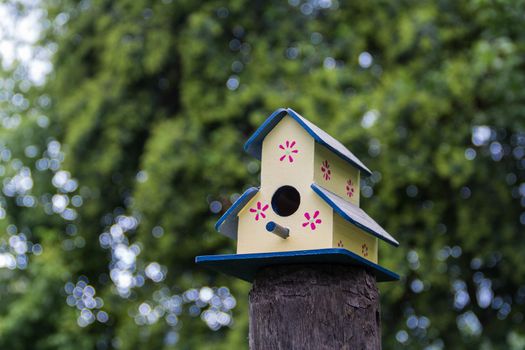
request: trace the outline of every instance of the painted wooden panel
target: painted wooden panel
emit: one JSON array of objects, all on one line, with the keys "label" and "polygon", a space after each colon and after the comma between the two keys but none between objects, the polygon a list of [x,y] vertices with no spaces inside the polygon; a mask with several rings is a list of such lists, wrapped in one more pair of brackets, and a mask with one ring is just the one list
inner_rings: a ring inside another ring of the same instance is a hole
[{"label": "painted wooden panel", "polygon": [[359,206],[360,190],[359,184],[360,178],[360,171],[346,162],[322,145],[316,143],[315,147],[314,168],[314,181],[318,184],[348,201]]},{"label": "painted wooden panel", "polygon": [[341,218],[338,214],[334,213],[333,222],[334,222],[333,247],[336,248],[345,248],[372,262],[377,263],[378,261],[378,239],[362,231],[358,228]]},{"label": "painted wooden panel", "polygon": [[[246,253],[273,252],[327,248],[332,248],[333,210],[308,187],[299,189],[301,200],[299,207],[295,213],[286,217],[279,216],[273,209],[271,205],[271,199],[276,186],[262,188],[258,193],[239,214],[237,249],[237,254]],[[267,231],[266,224],[271,221],[289,229],[289,237],[285,239]]]},{"label": "painted wooden panel", "polygon": [[289,116],[285,116],[278,125],[274,127],[270,133],[264,139],[262,148],[261,171],[261,188],[267,187],[270,189],[287,184],[294,184],[294,187],[298,186],[305,189],[310,186],[313,180],[313,172],[314,146],[315,142],[310,136],[294,119]]}]

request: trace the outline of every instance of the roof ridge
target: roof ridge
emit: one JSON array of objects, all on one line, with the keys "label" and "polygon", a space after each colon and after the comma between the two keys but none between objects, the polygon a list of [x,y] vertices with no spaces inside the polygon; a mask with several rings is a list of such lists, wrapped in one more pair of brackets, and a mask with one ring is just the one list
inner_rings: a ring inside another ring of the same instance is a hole
[{"label": "roof ridge", "polygon": [[339,141],[313,123],[296,112],[291,108],[279,108],[272,113],[259,127],[250,137],[244,145],[244,151],[258,159],[261,159],[262,147],[262,143],[267,134],[287,115],[294,119],[317,143],[325,147],[333,153],[360,170],[366,175],[370,176],[372,173],[358,158]]}]

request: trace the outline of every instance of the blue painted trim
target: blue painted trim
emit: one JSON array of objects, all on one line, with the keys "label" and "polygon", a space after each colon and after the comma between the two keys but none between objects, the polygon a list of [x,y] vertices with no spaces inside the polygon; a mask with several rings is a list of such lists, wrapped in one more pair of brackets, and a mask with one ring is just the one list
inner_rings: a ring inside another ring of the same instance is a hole
[{"label": "blue painted trim", "polygon": [[246,142],[244,145],[244,150],[249,154],[260,160],[261,158],[262,140],[279,122],[286,115],[287,111],[283,108],[278,108],[280,109],[275,110],[252,135]]},{"label": "blue painted trim", "polygon": [[261,159],[262,143],[267,134],[288,114],[290,116],[318,143],[327,148],[341,158],[355,167],[362,171],[365,175],[369,176],[372,174],[369,169],[365,168],[340,152],[326,142],[307,125],[304,122],[300,116],[291,108],[286,109],[282,108],[279,108],[271,114],[246,142],[243,149],[249,154],[260,160]]},{"label": "blue painted trim", "polygon": [[237,208],[241,205],[245,205],[247,201],[249,201],[259,190],[260,188],[252,187],[247,190],[233,203],[219,219],[215,225],[215,229],[220,232],[220,226],[232,215],[237,213],[243,208]]},{"label": "blue painted trim", "polygon": [[355,162],[327,143],[322,139],[312,130],[305,124],[293,109],[289,108],[287,110],[288,114],[294,118],[314,139],[318,143],[324,146],[344,160],[360,170],[367,176],[371,176],[372,174],[368,169],[364,168],[360,165]]},{"label": "blue painted trim", "polygon": [[399,243],[395,241],[391,241],[368,227],[361,224],[353,219],[348,215],[339,207],[327,196],[321,191],[315,183],[310,186],[317,195],[318,195],[344,219],[348,221],[357,227],[390,244],[397,247]]},{"label": "blue painted trim", "polygon": [[306,250],[295,251],[245,254],[236,254],[201,256],[197,256],[195,262],[200,265],[237,277],[249,282],[252,282],[258,270],[267,266],[308,263],[319,264],[339,264],[355,266],[361,266],[371,269],[379,282],[386,281],[393,281],[401,279],[399,275],[352,252],[343,248],[330,248],[326,249]]},{"label": "blue painted trim", "polygon": [[276,223],[272,221],[271,221],[266,224],[266,230],[270,232],[273,232],[274,228],[275,230],[276,224]]}]

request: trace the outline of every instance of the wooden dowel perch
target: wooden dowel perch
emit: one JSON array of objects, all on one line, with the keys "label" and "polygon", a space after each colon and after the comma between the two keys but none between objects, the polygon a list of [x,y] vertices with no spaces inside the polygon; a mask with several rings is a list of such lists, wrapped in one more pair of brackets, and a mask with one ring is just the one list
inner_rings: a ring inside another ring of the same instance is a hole
[{"label": "wooden dowel perch", "polygon": [[359,266],[320,265],[289,265],[268,267],[260,271],[256,277],[249,297],[250,307],[250,319],[249,340],[250,350],[283,349],[310,349],[315,350],[324,349],[381,350],[380,333],[380,310],[379,295],[374,275]]},{"label": "wooden dowel perch", "polygon": [[289,236],[289,229],[278,224],[272,221],[269,221],[266,226],[266,230],[284,239],[288,238]]}]

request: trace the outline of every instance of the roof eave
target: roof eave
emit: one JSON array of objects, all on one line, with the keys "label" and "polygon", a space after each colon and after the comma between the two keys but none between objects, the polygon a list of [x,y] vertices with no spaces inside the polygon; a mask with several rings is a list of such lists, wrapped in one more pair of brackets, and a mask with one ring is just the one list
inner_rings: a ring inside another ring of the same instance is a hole
[{"label": "roof eave", "polygon": [[315,183],[311,184],[311,189],[318,195],[339,215],[344,219],[360,229],[392,245],[392,246],[399,247],[399,242],[392,237],[392,240],[387,238],[368,227],[358,222],[351,217],[347,214],[340,208],[327,196],[317,188]]},{"label": "roof eave", "polygon": [[[262,140],[266,137],[267,133],[263,135],[262,134],[267,130],[265,129],[273,123],[276,125],[271,126],[270,130],[273,129],[284,116],[282,114],[288,111],[284,108],[279,108],[272,113],[257,129],[244,144],[244,148],[245,152],[251,155],[260,160],[261,158]],[[260,139],[261,137],[261,146],[257,147],[253,144]]]},{"label": "roof eave", "polygon": [[[235,220],[237,215],[259,191],[259,188],[255,187],[251,187],[244,192],[226,211],[219,219],[215,225],[215,229],[220,233],[228,237],[233,239],[237,239],[237,232],[232,232],[231,225],[236,225],[236,223],[228,221],[232,215],[235,215],[234,221]],[[226,229],[222,226],[227,222],[228,226]]]},{"label": "roof eave", "polygon": [[309,134],[317,143],[327,148],[341,158],[363,172],[367,176],[371,176],[372,172],[365,166],[357,163],[327,143],[318,135],[305,124],[303,122],[296,112],[291,108],[287,108],[286,110],[290,116],[292,116]]}]

